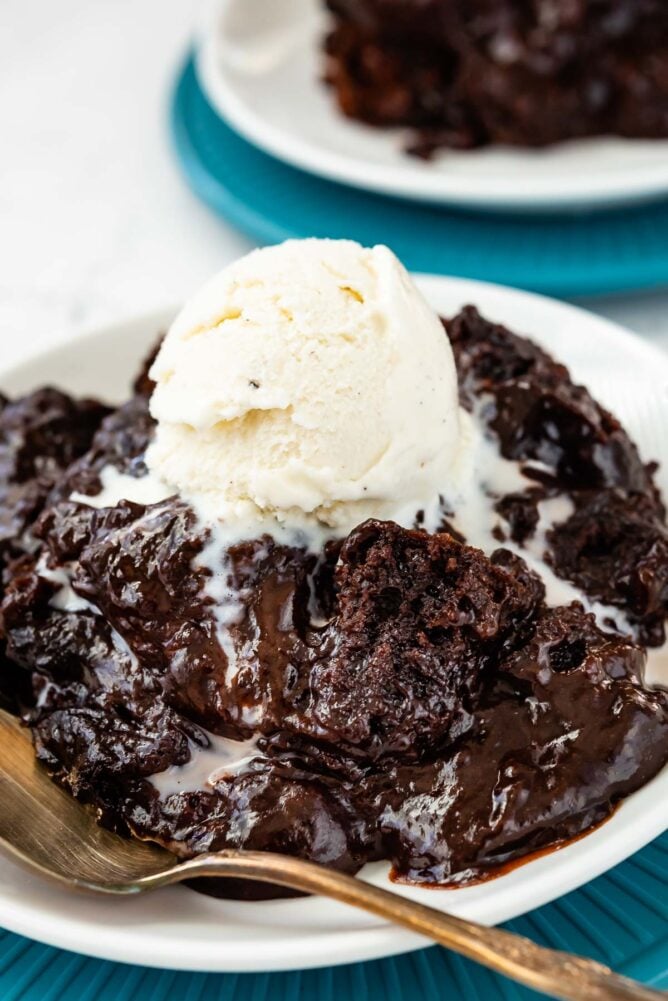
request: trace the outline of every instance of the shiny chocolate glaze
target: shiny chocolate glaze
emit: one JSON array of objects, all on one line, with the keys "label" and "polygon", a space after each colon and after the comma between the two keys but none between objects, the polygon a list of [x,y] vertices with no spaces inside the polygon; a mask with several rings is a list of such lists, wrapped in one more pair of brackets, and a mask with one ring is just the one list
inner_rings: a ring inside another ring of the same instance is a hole
[{"label": "shiny chocolate glaze", "polygon": [[[94,496],[101,488],[100,472],[109,465],[135,478],[147,474],[143,456],[152,434],[145,377],[133,399],[113,413],[69,400],[62,406],[91,420],[45,424],[39,436],[29,438],[51,390],[34,393],[0,412],[0,442],[30,442],[26,465],[7,460],[1,467],[2,524],[18,526],[2,552],[5,588],[1,625],[6,648],[0,678],[32,730],[38,757],[58,781],[96,809],[101,822],[126,834],[154,839],[185,856],[229,846],[292,853],[352,872],[371,859],[390,859],[398,878],[437,885],[462,882],[600,823],[621,799],[645,783],[668,761],[668,703],[665,693],[643,687],[644,644],[662,641],[668,567],[663,507],[652,475],[619,423],[543,351],[467,309],[446,325],[455,352],[463,404],[476,409],[503,456],[516,460],[531,478],[526,491],[498,498],[499,534],[517,545],[534,537],[540,500],[562,495],[572,500],[572,513],[545,538],[553,570],[622,612],[636,636],[602,628],[580,604],[547,608],[543,583],[518,554],[502,546],[489,556],[447,533],[433,534],[372,520],[318,552],[266,536],[238,543],[222,551],[220,569],[237,611],[223,623],[210,586],[212,532],[179,497],[148,506],[127,502],[99,509],[70,498],[73,491]],[[253,750],[242,768],[218,768],[212,781],[169,785],[225,742],[252,740]],[[19,485],[34,481],[42,492],[30,518],[22,514]]]}]

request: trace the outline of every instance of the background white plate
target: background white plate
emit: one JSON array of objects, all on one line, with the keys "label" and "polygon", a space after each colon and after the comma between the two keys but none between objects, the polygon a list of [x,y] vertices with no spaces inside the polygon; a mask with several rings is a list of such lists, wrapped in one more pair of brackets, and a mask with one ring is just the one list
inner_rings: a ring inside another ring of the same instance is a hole
[{"label": "background white plate", "polygon": [[552,211],[576,208],[601,208],[668,194],[668,140],[627,140],[611,138],[578,141],[538,150],[491,148],[474,151],[444,151],[427,163],[403,153],[404,130],[380,130],[346,119],[337,109],[333,93],[321,83],[323,64],[321,41],[329,24],[322,0],[209,0],[197,58],[198,75],[210,101],[223,117],[247,139],[284,161],[330,179],[371,190],[421,200],[495,210]]},{"label": "background white plate", "polygon": [[[245,903],[210,899],[182,888],[171,888],[143,898],[115,900],[71,895],[38,880],[0,859],[0,926],[57,946],[105,958],[162,967],[214,971],[254,971],[305,968],[387,956],[424,946],[423,939],[324,899]],[[484,313],[534,337],[571,366],[573,373],[620,416],[647,458],[661,459],[660,485],[668,496],[668,357],[618,326],[573,307],[529,294],[475,282],[422,276],[418,281],[434,307],[448,316],[468,302],[476,303]],[[609,822],[586,838],[480,886],[448,891],[395,887],[401,893],[474,920],[495,924],[546,903],[602,873],[662,833],[668,824],[668,769],[624,803]],[[0,374],[0,387],[13,395],[49,382],[78,393],[95,393],[112,400],[122,399],[140,359],[174,313],[170,311],[92,333]],[[378,863],[365,869],[366,878],[386,883],[386,867]]]}]

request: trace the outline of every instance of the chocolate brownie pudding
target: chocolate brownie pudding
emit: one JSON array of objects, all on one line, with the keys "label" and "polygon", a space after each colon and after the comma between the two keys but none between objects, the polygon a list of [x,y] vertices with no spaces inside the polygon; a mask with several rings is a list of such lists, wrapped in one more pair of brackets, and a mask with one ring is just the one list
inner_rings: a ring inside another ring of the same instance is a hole
[{"label": "chocolate brownie pudding", "polygon": [[668,8],[659,0],[531,0],[362,0],[326,0],[333,22],[326,40],[326,78],[334,89],[341,110],[347,115],[378,126],[408,126],[416,131],[410,149],[424,156],[439,147],[466,149],[496,143],[525,146],[543,146],[564,140],[608,134],[638,138],[668,137]]},{"label": "chocolate brownie pudding", "polygon": [[263,522],[255,535],[232,534],[184,496],[156,487],[154,387],[144,372],[130,401],[114,411],[46,389],[4,404],[0,416],[0,523],[3,527],[2,692],[31,730],[38,758],[57,781],[96,811],[101,823],[126,835],[154,840],[183,857],[229,847],[279,851],[355,873],[368,860],[388,859],[397,879],[448,886],[482,877],[508,861],[580,834],[608,817],[620,800],[650,780],[668,762],[668,697],[643,683],[647,649],[663,644],[668,601],[668,530],[653,474],[618,421],[543,350],[468,307],[438,329],[454,352],[463,420],[476,434],[485,476],[474,480],[477,500],[444,482],[436,525],[426,509],[414,511],[413,526],[370,517],[345,532]]}]

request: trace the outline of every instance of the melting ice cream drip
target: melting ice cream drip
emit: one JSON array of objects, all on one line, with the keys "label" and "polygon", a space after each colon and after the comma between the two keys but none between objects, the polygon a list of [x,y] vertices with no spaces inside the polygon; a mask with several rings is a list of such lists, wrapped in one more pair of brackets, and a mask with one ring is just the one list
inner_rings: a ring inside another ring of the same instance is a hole
[{"label": "melting ice cream drip", "polygon": [[[50,607],[57,611],[67,614],[89,614],[97,616],[103,615],[96,605],[80,596],[73,588],[73,583],[77,569],[78,563],[67,563],[56,569],[49,568],[43,554],[37,563],[36,571],[40,577],[57,587],[49,602]],[[133,670],[138,669],[139,663],[135,654],[123,636],[114,628],[109,626],[110,639],[116,651],[126,658]],[[38,699],[38,706],[44,705],[48,695],[48,686],[41,690]],[[104,670],[97,670],[98,680],[104,687],[106,683]]]},{"label": "melting ice cream drip", "polygon": [[258,736],[242,742],[207,733],[208,745],[204,747],[191,741],[190,746],[191,755],[189,761],[182,765],[174,765],[150,777],[150,781],[163,800],[176,794],[193,791],[212,791],[218,781],[228,776],[242,775],[249,771],[253,763],[263,757],[257,748]]},{"label": "melting ice cream drip", "polygon": [[205,597],[210,603],[209,608],[216,624],[216,635],[227,661],[225,680],[227,685],[231,686],[235,679],[239,670],[236,647],[231,629],[243,621],[245,610],[244,599],[246,595],[244,589],[235,588],[233,581],[233,569],[228,553],[228,546],[213,531],[211,541],[193,561],[193,570],[207,570],[203,591]]},{"label": "melting ice cream drip", "polygon": [[175,494],[174,489],[158,477],[149,473],[138,478],[121,472],[113,465],[107,465],[100,470],[99,475],[101,489],[97,494],[89,495],[74,491],[70,496],[70,501],[98,509],[117,506],[122,500],[146,506],[164,501]]},{"label": "melting ice cream drip", "polygon": [[46,580],[57,588],[49,601],[50,607],[62,612],[78,612],[87,611],[93,614],[101,614],[96,606],[76,593],[72,586],[75,570],[71,564],[66,564],[56,569],[50,569],[47,565],[43,555],[36,565],[36,571],[41,578]]},{"label": "melting ice cream drip", "polygon": [[[523,472],[519,462],[505,458],[500,451],[498,441],[487,428],[483,417],[484,401],[480,401],[474,412],[461,421],[467,439],[468,475],[462,475],[453,489],[444,496],[451,526],[461,533],[468,544],[481,549],[487,555],[502,547],[523,558],[531,570],[537,573],[545,584],[547,605],[555,606],[580,601],[589,612],[594,614],[599,625],[607,629],[613,621],[620,631],[631,633],[630,625],[620,609],[591,600],[575,585],[557,575],[545,559],[548,531],[568,518],[575,508],[569,497],[562,495],[540,501],[538,505],[539,521],[532,536],[522,546],[508,537],[501,543],[495,533],[500,527],[506,535],[504,518],[496,511],[497,500],[509,494],[523,492],[536,487],[536,481]],[[526,467],[536,468],[537,463],[527,462]]]}]

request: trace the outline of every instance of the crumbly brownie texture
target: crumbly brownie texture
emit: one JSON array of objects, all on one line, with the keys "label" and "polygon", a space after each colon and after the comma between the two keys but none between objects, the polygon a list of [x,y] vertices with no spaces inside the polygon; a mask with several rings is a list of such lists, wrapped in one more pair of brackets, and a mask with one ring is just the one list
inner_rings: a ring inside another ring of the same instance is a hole
[{"label": "crumbly brownie texture", "polygon": [[[89,449],[93,435],[109,409],[96,401],[86,400],[76,401],[55,389],[42,389],[12,403],[0,393],[0,575],[12,558],[34,549],[36,544],[31,533],[32,525],[41,512],[52,488],[62,477],[66,468]],[[6,661],[0,676],[0,705],[12,700],[15,690],[25,690],[26,676]],[[4,660],[5,642],[0,635],[0,660]],[[3,589],[3,580],[0,576],[0,597]]]},{"label": "crumbly brownie texture", "polygon": [[574,513],[548,533],[546,558],[558,575],[576,584],[588,597],[621,609],[643,644],[660,646],[665,640],[665,619],[668,614],[668,534],[663,503],[652,478],[656,465],[643,463],[637,449],[616,418],[594,401],[586,389],[571,382],[568,370],[531,342],[483,319],[474,308],[468,307],[446,325],[456,358],[462,404],[470,409],[479,400],[482,416],[498,442],[502,456],[519,462],[525,474],[535,480],[536,486],[500,499],[496,508],[506,519],[508,537],[523,544],[533,536],[538,520],[537,503],[552,496],[566,495],[573,501]]},{"label": "crumbly brownie texture", "polygon": [[[5,406],[0,421],[7,457],[2,467],[3,524],[19,526],[6,544],[2,632],[8,650],[0,674],[32,730],[38,757],[58,781],[95,808],[102,823],[123,832],[157,840],[182,856],[232,846],[292,853],[352,872],[371,859],[390,858],[398,878],[438,885],[475,878],[510,860],[573,836],[606,818],[619,800],[655,776],[668,758],[668,706],[665,694],[642,687],[645,651],[632,637],[601,629],[580,605],[546,608],[543,584],[518,555],[502,547],[489,558],[449,535],[407,531],[390,522],[368,521],[317,557],[266,537],[240,544],[228,551],[229,574],[244,609],[229,628],[235,670],[219,642],[205,575],[192,564],[210,538],[187,505],[176,498],[146,507],[126,502],[98,510],[69,500],[72,491],[98,491],[100,469],[110,464],[134,476],[144,476],[143,455],[152,434],[144,379],[135,398],[108,417],[90,404],[62,403],[68,413],[90,416],[87,441],[82,420],[51,426],[29,438],[49,390]],[[550,551],[554,568],[626,612],[646,641],[659,642],[666,609],[668,558],[662,507],[651,475],[622,429],[542,351],[468,309],[447,325],[457,357],[463,402],[480,408],[503,453],[535,471],[535,488],[499,501],[510,537],[530,539],[539,499],[566,492],[575,511],[553,534]],[[233,739],[257,738],[257,756],[242,773],[220,777],[213,788],[160,795],[150,777],[187,762],[210,742],[206,732]],[[57,450],[49,492],[19,523],[15,488]],[[67,568],[76,594],[88,604],[72,612],[57,606],[58,582],[47,571]],[[28,442],[24,466],[11,459],[11,443]],[[589,523],[592,510],[605,538],[592,538]]]},{"label": "crumbly brownie texture", "polygon": [[438,147],[466,149],[494,143],[539,147],[564,140],[604,134],[647,138],[668,136],[668,7],[660,0],[529,0],[326,0],[334,22],[326,41],[326,76],[345,115],[379,126],[407,126],[418,130],[410,150],[426,157]]}]

